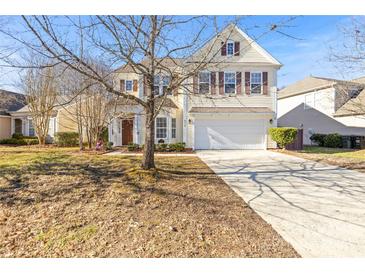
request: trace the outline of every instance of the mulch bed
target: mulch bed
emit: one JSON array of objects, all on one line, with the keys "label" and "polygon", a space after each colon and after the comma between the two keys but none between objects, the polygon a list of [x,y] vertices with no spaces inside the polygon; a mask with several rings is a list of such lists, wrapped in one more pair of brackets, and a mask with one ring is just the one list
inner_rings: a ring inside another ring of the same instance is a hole
[{"label": "mulch bed", "polygon": [[140,157],[91,155],[72,152],[41,154],[33,160],[23,159],[24,164],[18,165],[8,162],[15,157],[22,157],[22,152],[0,151],[0,257],[298,257],[297,252],[260,217],[198,158],[157,158],[158,170],[144,171],[139,168]]}]

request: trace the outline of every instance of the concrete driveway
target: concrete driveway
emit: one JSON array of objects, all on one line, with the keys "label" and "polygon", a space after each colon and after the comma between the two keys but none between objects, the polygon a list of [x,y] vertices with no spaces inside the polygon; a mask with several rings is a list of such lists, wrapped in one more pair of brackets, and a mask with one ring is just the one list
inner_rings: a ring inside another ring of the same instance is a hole
[{"label": "concrete driveway", "polygon": [[341,168],[268,151],[197,151],[198,156],[236,192],[265,220],[304,257],[365,257],[365,174]]}]

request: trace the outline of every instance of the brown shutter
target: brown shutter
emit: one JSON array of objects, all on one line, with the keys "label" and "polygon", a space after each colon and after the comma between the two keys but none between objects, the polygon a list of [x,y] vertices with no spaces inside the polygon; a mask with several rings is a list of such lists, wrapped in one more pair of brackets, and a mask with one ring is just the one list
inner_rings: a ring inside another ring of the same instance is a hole
[{"label": "brown shutter", "polygon": [[242,77],[242,76],[241,72],[236,72],[236,92],[239,96],[240,95],[242,94],[241,85],[242,79],[241,81]]},{"label": "brown shutter", "polygon": [[268,72],[264,72],[262,73],[263,81],[263,95],[268,95]]},{"label": "brown shutter", "polygon": [[224,72],[219,72],[219,93],[220,95],[224,95]]},{"label": "brown shutter", "polygon": [[120,92],[124,92],[125,90],[125,80],[123,79],[124,80],[120,80]]},{"label": "brown shutter", "polygon": [[216,94],[216,72],[211,72],[210,82],[211,80],[210,86],[211,90],[211,94],[214,95]]},{"label": "brown shutter", "polygon": [[198,86],[198,77],[199,76],[195,75],[193,77],[193,93],[195,94],[199,93]]},{"label": "brown shutter", "polygon": [[245,92],[248,96],[250,93],[250,72],[245,72]]},{"label": "brown shutter", "polygon": [[146,96],[147,94],[147,84],[148,86],[147,79],[147,78],[144,74],[143,79],[143,95]]},{"label": "brown shutter", "polygon": [[226,56],[226,43],[225,42],[221,42],[222,47],[221,48],[221,54],[222,56]]},{"label": "brown shutter", "polygon": [[138,81],[137,80],[133,80],[133,92],[137,92],[138,90]]},{"label": "brown shutter", "polygon": [[234,45],[234,54],[235,56],[239,56],[240,54],[240,42],[235,42]]}]

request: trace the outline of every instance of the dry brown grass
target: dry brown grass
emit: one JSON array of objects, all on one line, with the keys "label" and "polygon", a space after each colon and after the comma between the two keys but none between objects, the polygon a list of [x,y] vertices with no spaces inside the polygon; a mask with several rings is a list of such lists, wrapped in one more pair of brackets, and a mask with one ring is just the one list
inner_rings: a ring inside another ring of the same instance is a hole
[{"label": "dry brown grass", "polygon": [[176,157],[157,158],[158,169],[151,172],[140,170],[138,157],[93,155],[88,153],[81,154],[72,149],[8,148],[0,147],[0,257],[297,257],[298,253],[255,213],[199,159],[194,157]]}]

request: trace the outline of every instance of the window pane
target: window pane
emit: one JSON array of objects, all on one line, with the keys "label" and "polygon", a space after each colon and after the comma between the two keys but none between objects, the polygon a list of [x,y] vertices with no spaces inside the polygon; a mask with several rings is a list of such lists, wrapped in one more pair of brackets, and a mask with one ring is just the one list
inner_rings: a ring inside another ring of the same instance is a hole
[{"label": "window pane", "polygon": [[203,94],[205,93],[209,93],[209,84],[207,83],[202,83],[204,84],[199,84],[199,93]]},{"label": "window pane", "polygon": [[159,75],[155,75],[154,78],[154,85],[155,85],[159,86],[160,84],[160,79]]},{"label": "window pane", "polygon": [[154,95],[159,95],[160,91],[159,93],[159,86],[156,86],[155,84],[154,89]]},{"label": "window pane", "polygon": [[251,93],[261,93],[261,84],[251,84]]},{"label": "window pane", "polygon": [[126,83],[126,87],[124,88],[128,91],[131,91],[132,89],[132,81],[130,80],[128,80],[124,83]]},{"label": "window pane", "polygon": [[199,75],[199,82],[202,83],[209,83],[210,81],[210,73],[208,72],[201,72]]},{"label": "window pane", "polygon": [[174,118],[172,118],[171,123],[171,138],[176,138],[176,119]]},{"label": "window pane", "polygon": [[257,84],[261,84],[261,73],[251,73],[251,83]]},{"label": "window pane", "polygon": [[[29,136],[35,136],[35,132],[32,120],[29,120]],[[52,122],[51,120],[50,123]]]},{"label": "window pane", "polygon": [[225,79],[225,83],[228,84],[235,84],[235,73],[225,73],[224,75]]},{"label": "window pane", "polygon": [[168,76],[163,76],[162,79],[162,83],[164,86],[168,86],[170,83],[170,77]]},{"label": "window pane", "polygon": [[234,43],[232,42],[228,42],[227,45],[227,55],[233,55],[234,47]]},{"label": "window pane", "polygon": [[235,84],[225,84],[225,93],[235,93]]}]

